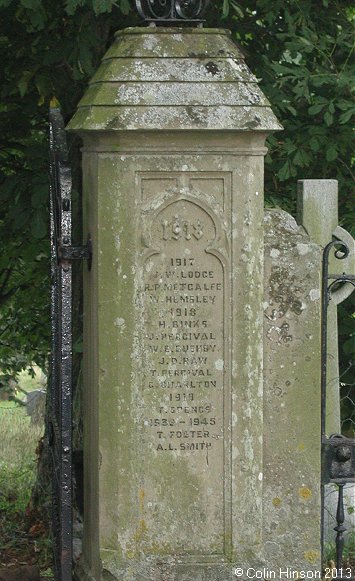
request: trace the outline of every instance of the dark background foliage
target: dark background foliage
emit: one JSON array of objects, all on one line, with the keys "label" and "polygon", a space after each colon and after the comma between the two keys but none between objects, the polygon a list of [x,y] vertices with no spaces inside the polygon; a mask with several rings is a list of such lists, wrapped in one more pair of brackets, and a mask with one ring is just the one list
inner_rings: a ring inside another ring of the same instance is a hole
[{"label": "dark background foliage", "polygon": [[[49,293],[48,188],[48,107],[52,98],[59,102],[66,120],[72,116],[89,80],[118,29],[138,24],[139,20],[128,0],[67,0],[61,3],[50,0],[0,0],[0,60],[1,64],[0,113],[0,369],[11,373],[33,362],[45,365],[49,348]],[[242,48],[248,64],[260,81],[260,85],[286,130],[269,137],[265,187],[267,204],[279,206],[295,215],[296,179],[330,178],[339,180],[341,224],[354,234],[354,184],[352,124],[355,109],[352,85],[354,54],[354,10],[352,0],[239,0],[215,0],[207,11],[207,25],[231,28],[233,38]],[[350,300],[341,310],[342,365],[349,369],[342,381],[351,382],[351,361],[355,359],[353,326],[355,306]],[[70,150],[76,200],[77,242],[80,236],[80,156],[78,143],[71,138]]]}]

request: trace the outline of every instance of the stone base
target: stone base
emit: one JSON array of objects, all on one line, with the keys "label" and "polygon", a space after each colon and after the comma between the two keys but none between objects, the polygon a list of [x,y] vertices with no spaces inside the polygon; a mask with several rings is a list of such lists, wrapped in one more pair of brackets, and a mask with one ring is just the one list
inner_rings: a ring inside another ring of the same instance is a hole
[{"label": "stone base", "polygon": [[125,564],[104,564],[101,572],[93,575],[83,557],[76,563],[73,581],[236,581],[234,580],[246,581],[251,578],[260,578],[261,572],[270,570],[256,557],[251,557],[247,564],[238,561],[221,563],[201,562],[194,561],[192,557],[190,563],[182,563],[178,556],[168,558],[163,562],[146,558],[139,561],[133,560]]},{"label": "stone base", "polygon": [[89,567],[86,564],[83,558],[83,556],[81,556],[77,563],[75,565],[73,573],[73,581],[97,581],[94,576],[90,573]]}]

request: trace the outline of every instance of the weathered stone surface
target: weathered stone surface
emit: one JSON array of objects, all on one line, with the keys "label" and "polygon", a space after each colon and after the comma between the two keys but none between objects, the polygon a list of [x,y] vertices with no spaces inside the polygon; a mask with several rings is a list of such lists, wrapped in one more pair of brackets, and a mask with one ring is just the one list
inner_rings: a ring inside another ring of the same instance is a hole
[{"label": "weathered stone surface", "polygon": [[265,214],[264,370],[264,483],[263,494],[265,561],[270,569],[290,567],[295,570],[320,571],[320,521],[321,517],[320,492],[320,317],[321,312],[320,293],[320,276],[321,248],[311,241],[290,215],[280,210],[271,210]]},{"label": "weathered stone surface", "polygon": [[297,220],[300,225],[303,225],[310,237],[318,244],[324,248],[331,240],[332,234],[338,225],[338,184],[337,180],[331,180],[309,179],[307,180],[298,180],[298,187]]},{"label": "weathered stone surface", "polygon": [[[94,242],[93,271],[85,274],[85,388],[86,444],[86,507],[83,554],[94,579],[101,579],[98,546],[103,568],[116,579],[186,580],[191,578],[215,581],[222,577],[233,579],[232,562],[258,563],[261,548],[262,354],[262,214],[263,148],[252,150],[259,155],[237,155],[238,148],[245,152],[248,137],[241,143],[235,138],[222,154],[214,150],[229,142],[222,135],[201,153],[199,141],[186,136],[163,145],[158,135],[139,143],[139,153],[127,153],[127,145],[120,141],[121,153],[109,150],[110,144],[102,138],[85,150],[85,222]],[[181,154],[183,144],[195,153]]]},{"label": "weathered stone surface", "polygon": [[229,31],[214,29],[131,28],[119,32],[115,42],[106,55],[101,66],[91,82],[89,89],[79,104],[78,111],[69,124],[68,128],[82,133],[86,131],[159,130],[187,130],[208,129],[213,130],[268,131],[282,128],[270,109],[270,105],[258,87],[257,82],[244,62],[242,54],[229,37]]},{"label": "weathered stone surface", "polygon": [[184,106],[218,106],[222,103],[227,106],[243,105],[247,102],[257,105],[268,106],[268,101],[257,86],[250,87],[246,84],[226,82],[216,85],[212,91],[210,85],[203,83],[190,82],[185,84],[180,82],[151,82],[138,85],[134,82],[112,82],[108,84],[92,84],[81,101],[81,106],[89,106],[95,100],[99,100],[101,106],[111,106],[115,104],[122,106],[144,106],[151,101],[155,107],[168,106],[180,107],[183,102]]},{"label": "weathered stone surface", "polygon": [[[225,58],[232,57],[238,60],[244,58],[242,53],[235,44],[230,41],[230,31],[226,30],[202,28],[204,29],[181,27],[183,28],[161,27],[152,29],[130,28],[116,32],[116,38],[120,45],[120,55],[147,58],[151,57],[166,58],[185,58],[202,59],[207,57],[212,58]],[[115,42],[107,52],[103,60],[117,57],[117,45]],[[220,38],[216,41],[216,35]]]},{"label": "weathered stone surface", "polygon": [[[275,123],[270,117],[269,111],[259,107],[231,107],[224,105],[217,108],[200,106],[177,107],[166,106],[162,107],[146,106],[140,106],[134,107],[121,107],[115,111],[112,107],[102,106],[91,106],[80,108],[74,118],[76,123],[85,127],[90,126],[90,130],[100,131],[133,130],[156,130],[161,123],[162,130],[200,129],[217,130],[225,124],[228,129],[237,128],[241,131],[249,131],[256,130],[271,131],[275,129]],[[69,123],[69,130],[74,126]]]},{"label": "weathered stone surface", "polygon": [[[298,180],[297,222],[303,226],[311,239],[323,248],[331,241],[338,224],[338,180],[317,180]],[[327,434],[340,433],[340,401],[339,378],[338,340],[337,307],[335,301],[331,301],[328,307],[327,315],[328,323],[327,352],[327,377],[326,428]],[[335,262],[331,255],[330,270],[336,273]]]},{"label": "weathered stone surface", "polygon": [[149,82],[168,82],[175,81],[208,83],[231,82],[246,82],[256,84],[257,80],[243,60],[221,58],[211,61],[212,55],[204,58],[185,58],[183,62],[175,58],[138,58],[120,57],[119,64],[115,58],[104,60],[91,80],[91,85],[102,82],[128,82],[137,80]]},{"label": "weathered stone surface", "polygon": [[[235,579],[233,565],[258,567],[262,562],[262,531],[263,261],[263,172],[264,140],[269,130],[281,128],[241,60],[241,54],[223,31],[157,29],[132,29],[121,33],[69,126],[84,137],[84,237],[90,232],[93,242],[93,270],[84,274],[84,331],[85,503],[83,549],[79,578],[84,580],[217,581]],[[169,59],[173,78],[168,78],[166,62],[162,66],[162,85],[156,83],[163,59]],[[220,69],[228,82],[228,91],[216,81]],[[188,71],[198,71],[197,78],[186,76]]]}]

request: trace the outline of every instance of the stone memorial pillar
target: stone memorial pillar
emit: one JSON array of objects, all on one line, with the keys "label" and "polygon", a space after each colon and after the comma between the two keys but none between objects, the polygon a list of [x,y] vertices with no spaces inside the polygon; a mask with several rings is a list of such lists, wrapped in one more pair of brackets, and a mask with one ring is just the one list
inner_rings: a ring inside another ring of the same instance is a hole
[{"label": "stone memorial pillar", "polygon": [[257,566],[262,562],[263,338],[263,160],[267,133],[281,128],[238,49],[223,29],[129,28],[118,33],[68,127],[83,137],[84,237],[90,232],[93,244],[93,270],[84,274],[84,454],[85,476],[84,552],[79,577],[83,580],[219,581],[235,578],[231,564]]}]

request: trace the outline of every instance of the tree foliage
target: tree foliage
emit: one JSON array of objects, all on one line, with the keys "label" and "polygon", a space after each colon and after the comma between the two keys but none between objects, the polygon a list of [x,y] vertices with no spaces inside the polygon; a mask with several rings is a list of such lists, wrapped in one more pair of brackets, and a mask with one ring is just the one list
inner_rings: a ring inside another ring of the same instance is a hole
[{"label": "tree foliage", "polygon": [[353,53],[354,49],[353,26],[351,22],[351,2],[277,0],[271,3],[267,0],[239,3],[224,1],[224,13],[232,22],[236,20],[235,37],[245,51],[248,63],[260,80],[261,87],[268,97],[277,116],[286,130],[269,138],[270,153],[267,159],[267,193],[273,198],[289,199],[289,208],[294,209],[296,179],[319,178],[339,179],[342,216],[348,227],[354,227],[355,212],[350,194],[353,187],[354,174],[352,169],[353,155],[352,120],[355,114]]},{"label": "tree foliage", "polygon": [[[126,26],[138,24],[138,18],[127,0],[67,0],[63,2],[48,0],[0,0],[0,52],[2,75],[0,94],[0,242],[2,250],[0,257],[0,369],[17,369],[32,361],[43,364],[49,348],[49,277],[47,135],[47,113],[49,101],[54,97],[60,102],[66,121],[71,117],[86,86],[117,30]],[[352,121],[355,110],[352,88],[353,44],[352,0],[238,0],[216,0],[208,9],[208,25],[227,27],[246,55],[247,63],[260,80],[260,85],[286,130],[269,138],[269,154],[266,160],[266,192],[268,201],[295,212],[296,179],[315,178],[339,179],[341,219],[346,228],[353,229],[355,213],[352,195],[353,180]],[[74,140],[71,145],[72,165],[77,170],[79,166],[79,150]]]}]

